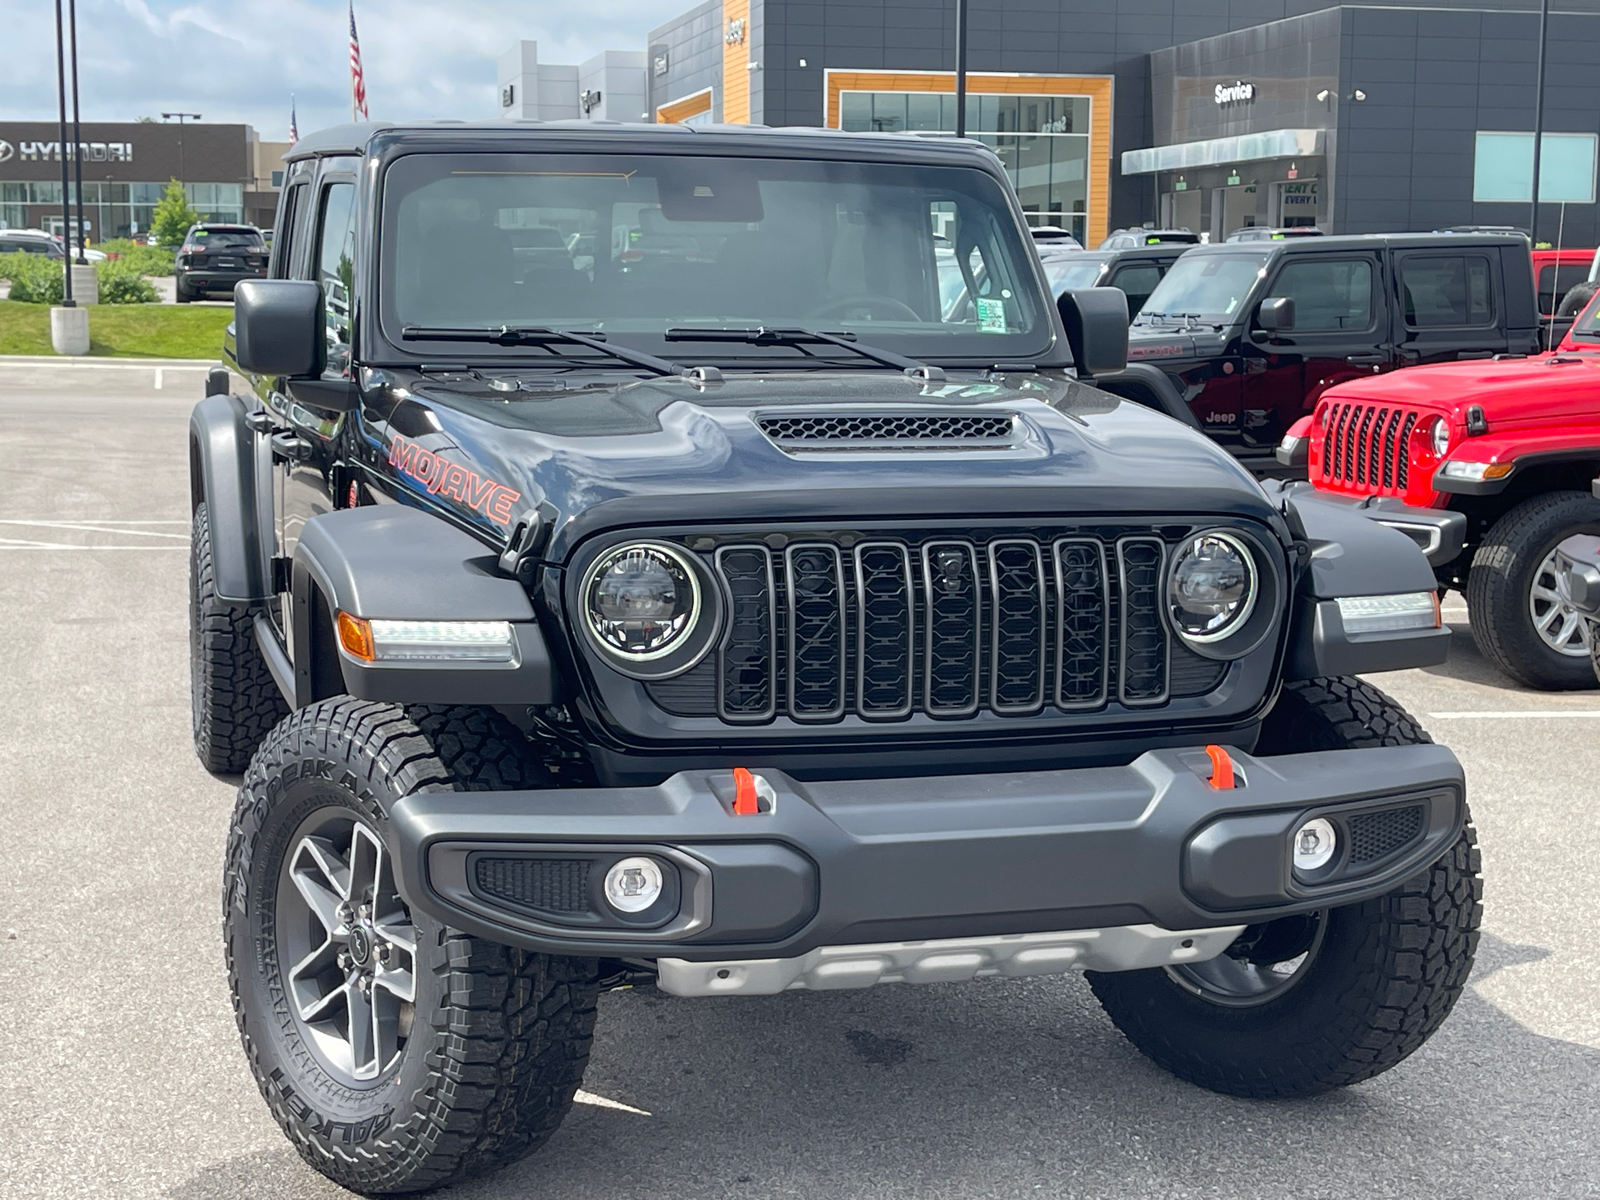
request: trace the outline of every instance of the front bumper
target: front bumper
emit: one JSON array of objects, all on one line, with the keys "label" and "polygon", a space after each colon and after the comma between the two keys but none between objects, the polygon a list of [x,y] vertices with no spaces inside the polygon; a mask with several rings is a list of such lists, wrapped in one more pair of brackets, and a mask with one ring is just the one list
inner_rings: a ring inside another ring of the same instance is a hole
[{"label": "front bumper", "polygon": [[[412,794],[391,810],[401,891],[408,903],[449,925],[496,941],[554,954],[710,962],[798,958],[818,949],[1154,925],[1161,931],[1216,930],[1368,898],[1386,892],[1446,851],[1463,825],[1465,787],[1461,768],[1447,748],[1421,745],[1255,758],[1234,751],[1235,788],[1213,787],[1211,761],[1202,749],[1149,751],[1127,766],[878,780],[803,782],[758,766],[750,769],[770,786],[757,812],[745,816],[733,771],[685,771],[654,787]],[[602,880],[618,859],[650,857],[667,880],[660,903],[638,917],[618,914],[606,902]],[[1341,835],[1333,863],[1308,879],[1291,870],[1291,839],[1315,815],[1329,818]],[[1382,828],[1405,836],[1374,841]]]},{"label": "front bumper", "polygon": [[1410,505],[1395,497],[1370,496],[1362,497],[1315,489],[1311,483],[1302,483],[1296,498],[1311,498],[1318,502],[1338,507],[1396,529],[1411,538],[1425,554],[1431,567],[1443,567],[1453,562],[1462,554],[1467,528],[1466,514],[1454,510],[1425,508]]}]

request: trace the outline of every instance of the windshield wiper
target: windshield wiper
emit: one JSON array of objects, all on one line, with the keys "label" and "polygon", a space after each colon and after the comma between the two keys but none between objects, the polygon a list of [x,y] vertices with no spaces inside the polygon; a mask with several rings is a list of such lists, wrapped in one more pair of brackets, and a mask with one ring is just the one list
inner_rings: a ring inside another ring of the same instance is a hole
[{"label": "windshield wiper", "polygon": [[809,345],[831,345],[846,349],[870,360],[918,375],[929,381],[943,380],[945,376],[942,368],[883,349],[859,343],[854,334],[816,331],[799,328],[710,328],[677,327],[666,330],[666,341],[734,342],[759,346],[768,345],[793,347],[807,353],[803,348]]},{"label": "windshield wiper", "polygon": [[401,332],[402,339],[409,341],[476,341],[505,346],[528,345],[544,348],[559,345],[578,345],[602,352],[617,360],[648,369],[665,376],[689,374],[690,368],[646,353],[606,342],[604,334],[562,331],[541,327],[457,328],[405,326]]}]

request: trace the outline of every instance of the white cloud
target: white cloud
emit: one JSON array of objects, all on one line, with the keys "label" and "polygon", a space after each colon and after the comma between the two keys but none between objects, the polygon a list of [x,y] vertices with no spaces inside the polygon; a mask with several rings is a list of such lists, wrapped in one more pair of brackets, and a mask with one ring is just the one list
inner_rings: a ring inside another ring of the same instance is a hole
[{"label": "white cloud", "polygon": [[[177,110],[201,112],[206,121],[250,123],[267,139],[286,137],[291,93],[295,96],[301,133],[349,120],[348,17],[344,0],[212,0],[203,6],[159,0],[82,0],[77,4],[81,111],[86,120],[116,121]],[[606,49],[644,49],[648,31],[693,6],[694,0],[585,0],[580,4],[446,0],[356,0],[370,113],[374,119],[485,118],[495,116],[495,58],[521,38],[537,39],[541,61],[578,62]],[[9,69],[0,78],[0,119],[52,120],[56,115],[54,6],[40,2],[8,10]]]}]

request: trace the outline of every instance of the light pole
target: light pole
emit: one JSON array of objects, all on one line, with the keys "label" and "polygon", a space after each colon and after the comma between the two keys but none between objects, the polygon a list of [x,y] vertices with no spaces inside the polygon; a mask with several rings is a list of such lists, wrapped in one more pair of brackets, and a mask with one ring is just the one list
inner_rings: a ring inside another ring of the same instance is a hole
[{"label": "light pole", "polygon": [[[55,0],[58,61],[58,95],[61,159],[63,231],[70,238],[71,213],[70,209],[68,164],[65,151],[67,141],[66,102],[63,16],[61,0]],[[69,260],[63,264],[64,279],[63,308],[76,308],[72,290],[72,274]]]},{"label": "light pole", "polygon": [[[85,251],[86,241],[83,201],[82,165],[80,152],[81,140],[76,39],[75,0],[69,0],[70,57],[71,61],[73,121],[73,151],[77,215],[77,235],[78,263],[85,266],[88,262]],[[71,242],[69,229],[69,250]]]},{"label": "light pole", "polygon": [[1540,176],[1544,109],[1545,77],[1547,45],[1547,28],[1550,6],[1549,0],[1542,0],[1539,28],[1539,42],[1536,73],[1536,88],[1532,167],[1530,224],[1529,237],[1531,246],[1537,247],[1537,226],[1540,190]]},{"label": "light pole", "polygon": [[959,138],[966,136],[967,48],[968,0],[956,0],[956,78],[955,82],[956,104],[955,135]]},{"label": "light pole", "polygon": [[187,204],[186,187],[186,174],[184,158],[183,129],[185,119],[201,120],[201,114],[180,112],[162,112],[163,120],[177,119],[180,126],[179,146],[180,162],[179,183],[185,186],[185,201]]}]

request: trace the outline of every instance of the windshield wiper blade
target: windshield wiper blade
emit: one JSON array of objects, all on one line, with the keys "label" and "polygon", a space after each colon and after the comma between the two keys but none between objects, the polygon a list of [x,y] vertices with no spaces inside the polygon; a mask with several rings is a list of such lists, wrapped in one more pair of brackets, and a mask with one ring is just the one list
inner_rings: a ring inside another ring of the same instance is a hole
[{"label": "windshield wiper blade", "polygon": [[844,348],[873,361],[918,375],[930,381],[943,380],[945,376],[942,368],[884,349],[862,344],[852,333],[834,333],[796,328],[763,328],[715,328],[677,327],[668,329],[665,335],[667,341],[739,342],[743,344],[788,346],[801,349],[808,345],[830,345]]},{"label": "windshield wiper blade", "polygon": [[503,346],[532,345],[546,348],[556,345],[580,345],[606,354],[620,361],[643,367],[664,376],[688,374],[690,369],[680,364],[623,346],[607,343],[603,334],[563,331],[542,327],[457,328],[405,326],[401,333],[402,339],[410,341],[479,341]]}]

